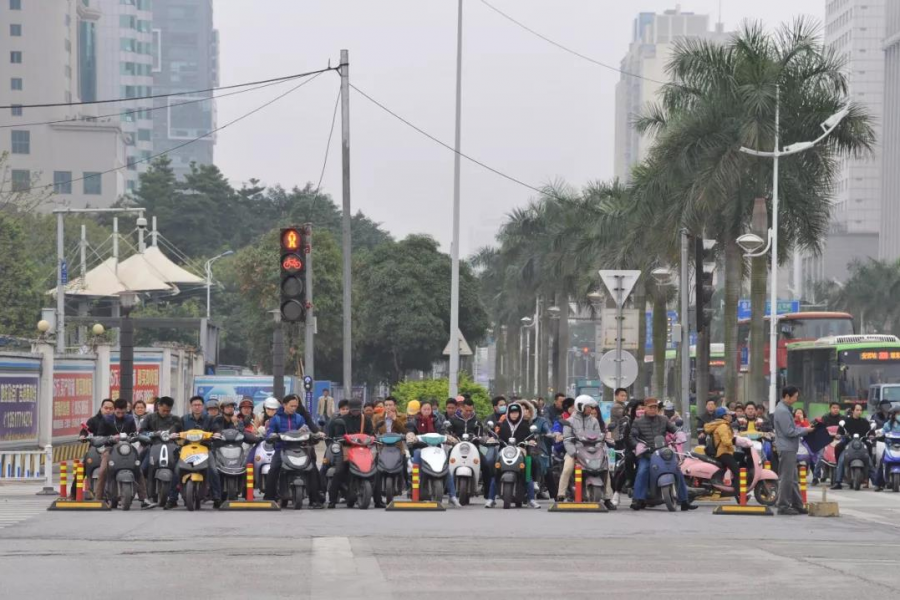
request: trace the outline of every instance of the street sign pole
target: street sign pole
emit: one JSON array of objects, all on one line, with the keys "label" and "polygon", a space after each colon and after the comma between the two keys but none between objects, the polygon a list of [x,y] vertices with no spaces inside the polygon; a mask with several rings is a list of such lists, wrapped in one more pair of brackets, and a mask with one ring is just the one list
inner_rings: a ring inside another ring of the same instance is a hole
[{"label": "street sign pole", "polygon": [[616,275],[617,289],[616,288],[617,299],[617,326],[616,349],[616,388],[622,387],[622,367],[621,369],[622,359],[623,327],[623,322],[624,316],[623,311],[624,299],[622,295],[623,290],[622,285],[623,275]]},{"label": "street sign pole", "polygon": [[640,270],[600,270],[599,274],[608,290],[615,299],[617,307],[616,317],[617,321],[616,329],[615,370],[615,388],[623,387],[622,367],[623,357],[622,353],[623,335],[624,304],[641,274]]}]

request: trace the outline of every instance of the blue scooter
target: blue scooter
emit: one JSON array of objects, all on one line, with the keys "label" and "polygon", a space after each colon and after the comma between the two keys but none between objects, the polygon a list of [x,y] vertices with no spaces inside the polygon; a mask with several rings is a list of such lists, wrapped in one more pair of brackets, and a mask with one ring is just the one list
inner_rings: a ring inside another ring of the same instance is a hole
[{"label": "blue scooter", "polygon": [[884,434],[885,442],[885,447],[882,462],[885,481],[886,486],[896,493],[900,492],[900,432],[888,432]]},{"label": "blue scooter", "polygon": [[[684,443],[686,438],[683,432],[678,432],[671,445],[667,445],[664,436],[656,436],[651,448],[649,484],[647,496],[645,504],[652,507],[664,504],[669,512],[675,512],[677,505],[677,474],[680,470],[678,457],[673,446],[679,443]],[[639,446],[636,454],[641,455]]]}]

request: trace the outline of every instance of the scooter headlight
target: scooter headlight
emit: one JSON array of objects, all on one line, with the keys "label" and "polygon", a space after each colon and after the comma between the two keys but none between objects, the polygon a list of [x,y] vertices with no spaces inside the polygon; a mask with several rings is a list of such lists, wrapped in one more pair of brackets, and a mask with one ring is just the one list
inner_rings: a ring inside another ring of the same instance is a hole
[{"label": "scooter headlight", "polygon": [[129,455],[132,451],[132,447],[133,446],[124,444],[119,447],[119,454],[125,456]]},{"label": "scooter headlight", "polygon": [[517,457],[518,452],[516,448],[509,446],[501,450],[501,455],[506,459],[513,459]]},{"label": "scooter headlight", "polygon": [[660,457],[667,461],[671,460],[674,456],[674,454],[672,450],[668,448],[666,448],[660,451]]},{"label": "scooter headlight", "polygon": [[191,442],[199,442],[203,440],[203,434],[198,432],[199,433],[193,433],[187,434],[186,439]]}]

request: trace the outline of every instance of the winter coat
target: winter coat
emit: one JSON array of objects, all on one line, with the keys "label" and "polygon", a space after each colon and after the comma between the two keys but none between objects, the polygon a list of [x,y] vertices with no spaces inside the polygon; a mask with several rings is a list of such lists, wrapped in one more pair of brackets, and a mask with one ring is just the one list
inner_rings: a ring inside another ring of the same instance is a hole
[{"label": "winter coat", "polygon": [[413,423],[413,432],[418,435],[421,435],[429,433],[437,433],[440,431],[436,420],[434,414],[427,418],[420,414],[415,416],[416,417]]},{"label": "winter coat", "polygon": [[461,416],[454,417],[450,422],[451,426],[451,432],[456,439],[461,439],[463,435],[467,433],[471,436],[480,437],[483,435],[483,429],[482,424],[478,421],[477,417],[473,415],[470,419],[466,419]]},{"label": "winter coat", "polygon": [[285,433],[298,430],[307,425],[306,420],[303,416],[298,413],[288,415],[285,411],[284,407],[280,407],[276,413],[269,421],[267,427],[267,434],[276,434]]},{"label": "winter coat", "polygon": [[[590,415],[586,416],[582,413],[575,412],[568,419],[569,425],[563,427],[563,434],[564,438],[577,437],[586,433],[596,433],[602,436],[604,431],[600,423],[597,419]],[[565,439],[564,444],[566,452],[569,456],[574,456],[576,452],[575,440]]]},{"label": "winter coat", "polygon": [[646,445],[653,446],[656,437],[665,437],[666,433],[677,433],[678,429],[676,425],[663,415],[658,415],[652,418],[646,415],[635,420],[631,425],[630,438],[633,447],[636,447],[637,443],[642,442]]},{"label": "winter coat", "polygon": [[86,426],[86,431],[82,430],[80,436],[85,437],[89,433],[95,435],[99,435],[99,432],[106,417],[99,410],[96,414],[89,418],[85,424]]},{"label": "winter coat", "polygon": [[219,431],[216,427],[215,421],[204,411],[199,418],[196,418],[190,413],[184,415],[181,420],[178,431],[188,431],[194,429],[198,429],[207,432],[215,433]]},{"label": "winter coat", "polygon": [[900,420],[887,420],[883,425],[882,429],[884,433],[891,433],[891,432],[895,433],[900,432]]},{"label": "winter coat", "polygon": [[857,419],[852,417],[846,417],[844,427],[839,427],[838,432],[839,435],[846,436],[853,439],[854,434],[858,434],[861,439],[865,439],[868,435],[870,431],[870,422],[866,419],[861,417]]},{"label": "winter coat", "polygon": [[167,417],[161,417],[157,411],[146,416],[142,425],[142,430],[150,432],[163,431],[167,431],[171,432],[176,430],[180,421],[179,417],[170,413]]},{"label": "winter coat", "polygon": [[[407,434],[406,421],[402,416],[398,416],[398,418],[392,420],[391,429],[390,433],[394,433],[403,435]],[[375,435],[383,435],[388,433],[386,425],[386,419],[383,415],[376,418],[373,423]]]},{"label": "winter coat", "polygon": [[781,402],[777,405],[773,414],[774,428],[776,435],[776,450],[780,452],[798,452],[801,437],[805,436],[808,432],[806,428],[800,427],[795,424],[791,409],[785,402]]},{"label": "winter coat", "polygon": [[365,417],[361,413],[357,415],[349,414],[343,416],[334,418],[330,424],[331,430],[333,435],[330,437],[341,437],[346,434],[357,434],[362,433],[368,435],[374,435],[374,427],[371,419]]},{"label": "winter coat", "polygon": [[505,443],[511,438],[515,438],[519,443],[530,434],[529,427],[529,422],[522,417],[517,422],[512,422],[508,419],[504,420],[500,426],[499,435],[500,439]]},{"label": "winter coat", "polygon": [[136,421],[132,415],[127,414],[120,420],[111,415],[107,418],[102,419],[100,426],[99,431],[96,435],[103,436],[114,436],[121,433],[128,434],[137,433]]},{"label": "winter coat", "polygon": [[716,449],[716,458],[726,454],[734,455],[734,433],[730,424],[723,419],[718,419],[704,425],[704,432],[708,435],[712,435]]}]

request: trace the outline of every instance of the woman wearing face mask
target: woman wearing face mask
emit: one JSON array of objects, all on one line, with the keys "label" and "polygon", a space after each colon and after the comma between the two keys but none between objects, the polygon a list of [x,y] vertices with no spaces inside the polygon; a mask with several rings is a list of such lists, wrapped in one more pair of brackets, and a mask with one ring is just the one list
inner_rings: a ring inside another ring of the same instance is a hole
[{"label": "woman wearing face mask", "polygon": [[[505,414],[506,417],[500,425],[498,435],[501,440],[508,440],[513,437],[518,440],[522,440],[530,434],[529,428],[529,424],[524,417],[524,412],[521,405],[516,402],[514,402],[507,407]],[[484,508],[493,508],[495,505],[496,492],[498,485],[497,476],[499,471],[491,482],[487,501]],[[527,481],[526,486],[527,495],[530,507],[539,509],[540,505],[536,501],[534,495],[534,481]]]}]

